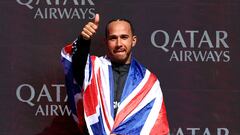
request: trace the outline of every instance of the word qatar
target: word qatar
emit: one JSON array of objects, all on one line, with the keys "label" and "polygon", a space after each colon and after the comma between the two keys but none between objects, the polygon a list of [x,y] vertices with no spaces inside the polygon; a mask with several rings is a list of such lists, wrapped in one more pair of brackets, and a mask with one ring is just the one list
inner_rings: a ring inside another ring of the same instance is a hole
[{"label": "word qatar", "polygon": [[185,128],[179,128],[176,130],[171,131],[169,135],[229,135],[230,133],[228,128],[220,128],[212,129],[205,127],[207,128],[189,128],[183,129]]},{"label": "word qatar", "polygon": [[[151,42],[154,47],[159,48],[166,52],[170,51],[169,50],[169,48],[205,48],[229,48],[228,44],[226,42],[227,36],[228,38],[228,33],[225,31],[216,31],[213,33],[215,33],[213,37],[210,36],[208,31],[206,30],[202,33],[199,32],[199,30],[186,30],[184,35],[180,30],[177,30],[176,34],[175,34],[174,38],[170,37],[168,32],[163,30],[155,30],[151,35]],[[160,37],[162,37],[158,40],[156,39]],[[200,41],[197,41],[197,39],[200,39]],[[159,41],[159,42],[157,42],[155,41]],[[162,42],[160,42],[160,41],[164,41]],[[190,42],[185,42],[188,41]]]},{"label": "word qatar", "polygon": [[44,5],[49,6],[63,6],[72,5],[79,6],[79,5],[83,6],[88,5],[93,6],[95,5],[93,1],[91,0],[16,0],[18,4],[28,7],[29,9],[33,9],[36,6]]}]

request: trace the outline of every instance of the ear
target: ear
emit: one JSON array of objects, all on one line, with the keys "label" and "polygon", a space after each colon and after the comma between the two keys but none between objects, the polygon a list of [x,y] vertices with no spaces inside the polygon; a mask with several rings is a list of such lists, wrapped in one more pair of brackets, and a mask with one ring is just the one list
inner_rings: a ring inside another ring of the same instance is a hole
[{"label": "ear", "polygon": [[133,48],[136,44],[137,42],[137,36],[134,35],[132,41],[132,46]]}]

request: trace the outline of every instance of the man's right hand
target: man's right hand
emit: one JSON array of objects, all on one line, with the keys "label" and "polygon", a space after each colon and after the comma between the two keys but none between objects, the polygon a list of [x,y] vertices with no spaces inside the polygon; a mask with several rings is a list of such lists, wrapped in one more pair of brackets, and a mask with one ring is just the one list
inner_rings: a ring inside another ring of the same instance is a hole
[{"label": "man's right hand", "polygon": [[99,14],[96,14],[93,22],[88,22],[84,27],[81,33],[81,36],[86,40],[88,40],[92,38],[92,37],[96,32],[98,28],[99,22],[100,19]]}]

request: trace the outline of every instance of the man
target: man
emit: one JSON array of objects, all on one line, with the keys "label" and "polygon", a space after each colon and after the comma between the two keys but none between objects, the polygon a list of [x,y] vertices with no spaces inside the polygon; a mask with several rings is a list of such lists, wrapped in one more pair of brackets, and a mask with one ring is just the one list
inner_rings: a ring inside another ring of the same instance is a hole
[{"label": "man", "polygon": [[86,124],[89,134],[121,134],[136,135],[141,134],[145,135],[150,134],[154,134],[165,135],[169,133],[169,130],[167,118],[161,90],[157,77],[135,60],[132,56],[132,50],[137,41],[132,25],[128,20],[122,19],[111,20],[106,27],[106,37],[107,51],[106,56],[101,57],[89,56],[90,42],[92,38],[97,31],[100,19],[99,14],[96,14],[94,21],[85,25],[79,37],[74,43],[67,46],[62,50],[62,61],[65,67],[66,83],[70,104],[74,117],[78,123],[80,129]]}]

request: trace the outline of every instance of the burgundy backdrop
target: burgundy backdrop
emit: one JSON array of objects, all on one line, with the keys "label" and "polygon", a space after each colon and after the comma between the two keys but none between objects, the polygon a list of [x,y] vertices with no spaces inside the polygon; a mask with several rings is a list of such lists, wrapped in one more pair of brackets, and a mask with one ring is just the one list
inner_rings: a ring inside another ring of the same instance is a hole
[{"label": "burgundy backdrop", "polygon": [[76,38],[85,23],[93,18],[95,13],[100,13],[100,27],[92,42],[92,54],[99,55],[104,55],[104,30],[106,22],[112,18],[122,17],[130,19],[134,24],[138,38],[138,43],[134,50],[134,56],[142,63],[159,77],[165,100],[172,135],[240,135],[240,82],[240,60],[240,20],[239,16],[240,10],[240,2],[236,0],[122,0],[115,1],[78,0],[0,0],[0,36],[1,42],[0,46],[1,56],[0,104],[1,108],[0,135],[75,135],[79,134],[77,127],[70,115],[70,111],[67,105],[63,70],[60,60],[60,52],[62,47]]}]

